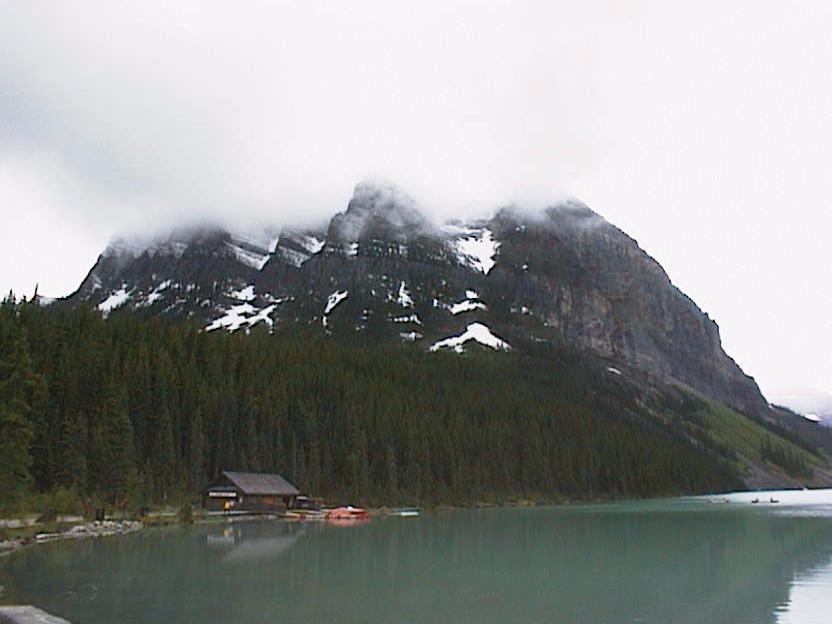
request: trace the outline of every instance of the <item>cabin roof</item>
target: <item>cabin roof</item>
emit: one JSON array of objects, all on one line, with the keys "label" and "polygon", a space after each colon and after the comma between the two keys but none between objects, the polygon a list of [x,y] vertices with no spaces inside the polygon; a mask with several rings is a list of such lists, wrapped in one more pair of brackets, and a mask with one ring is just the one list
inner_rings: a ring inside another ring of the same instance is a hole
[{"label": "cabin roof", "polygon": [[225,471],[222,474],[245,494],[250,495],[267,495],[294,496],[299,494],[299,491],[290,483],[280,475],[276,474],[239,472]]}]

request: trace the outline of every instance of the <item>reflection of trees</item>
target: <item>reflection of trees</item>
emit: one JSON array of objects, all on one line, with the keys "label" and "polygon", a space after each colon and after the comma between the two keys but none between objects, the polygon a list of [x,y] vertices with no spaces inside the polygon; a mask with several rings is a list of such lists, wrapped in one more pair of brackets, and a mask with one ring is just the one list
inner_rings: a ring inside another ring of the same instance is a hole
[{"label": "reflection of trees", "polygon": [[227,563],[242,562],[248,562],[279,557],[299,539],[305,532],[296,525],[282,524],[278,525],[246,522],[223,526],[218,532],[206,534],[206,543],[210,546],[223,548],[227,550],[221,560]]},{"label": "reflection of trees", "polygon": [[832,554],[832,525],[828,518],[793,518],[726,508],[701,512],[626,512],[609,508],[529,509],[454,512],[407,520],[385,519],[348,530],[270,522],[240,523],[223,535],[224,527],[210,526],[145,532],[122,538],[51,544],[23,551],[0,563],[0,580],[11,599],[32,602],[74,621],[118,622],[131,621],[257,621],[312,622],[337,617],[342,621],[459,622],[604,622],[773,623],[775,609],[787,601],[793,577],[828,563]]}]

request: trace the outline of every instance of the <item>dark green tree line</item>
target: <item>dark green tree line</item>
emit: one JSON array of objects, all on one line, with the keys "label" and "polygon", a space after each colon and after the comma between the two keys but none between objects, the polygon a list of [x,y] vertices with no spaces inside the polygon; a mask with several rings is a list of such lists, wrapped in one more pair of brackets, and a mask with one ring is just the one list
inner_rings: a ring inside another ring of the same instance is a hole
[{"label": "dark green tree line", "polygon": [[224,469],[280,472],[309,493],[364,502],[441,502],[528,497],[642,496],[706,491],[738,485],[732,463],[646,411],[635,392],[573,350],[560,346],[528,355],[473,352],[465,354],[427,353],[412,345],[362,344],[314,335],[296,327],[271,335],[256,328],[250,335],[202,332],[188,325],[118,314],[105,321],[93,310],[5,303],[0,316],[0,425],[3,429],[0,474],[5,492],[70,488],[80,496],[118,506],[192,498]]}]

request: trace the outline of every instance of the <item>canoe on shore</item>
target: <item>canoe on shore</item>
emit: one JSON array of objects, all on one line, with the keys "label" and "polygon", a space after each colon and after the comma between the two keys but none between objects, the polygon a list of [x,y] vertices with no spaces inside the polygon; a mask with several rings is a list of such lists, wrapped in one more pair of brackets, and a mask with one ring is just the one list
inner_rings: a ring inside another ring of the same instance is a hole
[{"label": "canoe on shore", "polygon": [[325,520],[330,521],[366,521],[370,519],[369,513],[364,509],[351,506],[344,506],[332,509],[326,512]]},{"label": "canoe on shore", "polygon": [[326,513],[321,511],[313,510],[288,510],[282,517],[288,520],[292,520],[304,522],[305,521],[321,521],[326,519]]}]

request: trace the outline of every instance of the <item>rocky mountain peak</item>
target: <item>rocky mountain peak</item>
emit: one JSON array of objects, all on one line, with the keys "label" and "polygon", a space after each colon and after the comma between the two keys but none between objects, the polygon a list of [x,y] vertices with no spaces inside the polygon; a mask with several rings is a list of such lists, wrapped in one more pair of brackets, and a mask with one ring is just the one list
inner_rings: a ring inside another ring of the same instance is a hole
[{"label": "rocky mountain peak", "polygon": [[327,236],[328,240],[335,242],[349,243],[368,238],[404,242],[434,230],[432,224],[419,210],[415,201],[401,189],[393,184],[373,182],[362,182],[357,185],[345,212],[337,214],[331,221]]}]

